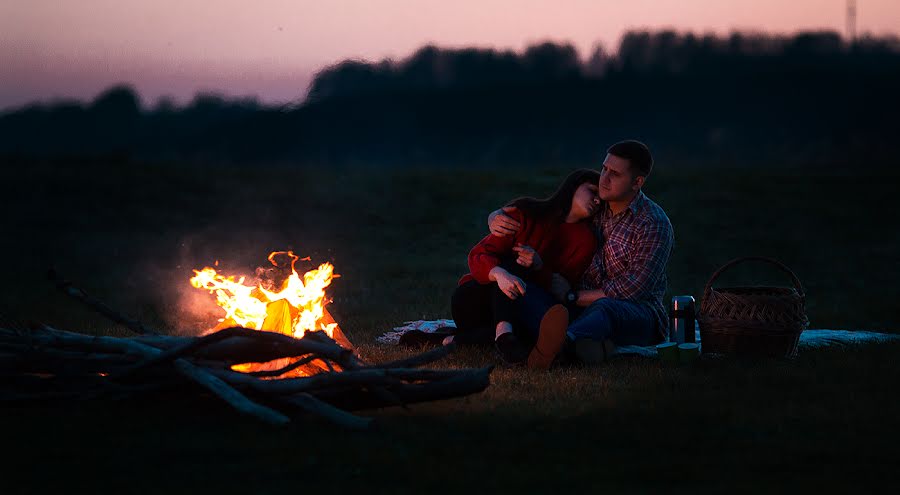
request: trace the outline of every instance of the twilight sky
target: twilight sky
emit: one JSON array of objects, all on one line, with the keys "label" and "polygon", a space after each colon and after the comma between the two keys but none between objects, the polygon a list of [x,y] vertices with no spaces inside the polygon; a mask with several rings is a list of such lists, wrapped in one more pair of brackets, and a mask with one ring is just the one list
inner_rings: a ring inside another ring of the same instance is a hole
[{"label": "twilight sky", "polygon": [[[726,33],[735,29],[789,33],[805,29],[829,29],[845,32],[845,0],[471,0],[0,0],[0,109],[63,97],[89,99],[116,82],[132,83],[149,105],[165,94],[185,103],[198,91],[213,91],[232,96],[258,96],[262,102],[283,102],[302,98],[314,72],[323,66],[347,58],[405,58],[421,45],[498,47],[519,50],[537,41],[572,42],[585,58],[597,41],[614,51],[623,32],[635,28],[672,28],[682,31]],[[858,32],[883,34],[900,32],[900,0],[858,0]]]}]

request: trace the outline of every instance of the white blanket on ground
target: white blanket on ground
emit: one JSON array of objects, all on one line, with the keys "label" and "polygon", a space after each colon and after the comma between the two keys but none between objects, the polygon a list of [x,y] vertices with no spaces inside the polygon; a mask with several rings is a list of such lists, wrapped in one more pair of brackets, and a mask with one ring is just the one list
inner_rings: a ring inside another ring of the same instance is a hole
[{"label": "white blanket on ground", "polygon": [[[885,342],[900,339],[900,334],[892,334],[861,330],[808,329],[802,332],[798,346],[803,347],[814,348],[830,346],[843,346],[874,342]],[[419,330],[430,333],[442,328],[450,327],[455,328],[454,320],[444,319],[439,320],[424,320],[408,321],[376,338],[377,342],[388,345],[396,345],[401,335],[410,330]],[[638,346],[622,346],[617,349],[617,354],[628,355],[637,355],[649,357],[657,357],[655,346],[642,347]],[[699,327],[695,328],[696,342],[700,343]]]}]

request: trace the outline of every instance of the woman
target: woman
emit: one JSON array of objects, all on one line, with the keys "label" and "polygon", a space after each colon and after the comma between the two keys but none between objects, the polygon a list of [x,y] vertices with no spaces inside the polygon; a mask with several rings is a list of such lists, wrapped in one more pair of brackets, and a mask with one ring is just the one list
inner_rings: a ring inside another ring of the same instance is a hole
[{"label": "woman", "polygon": [[472,248],[468,256],[469,273],[461,278],[451,300],[452,315],[457,327],[455,335],[444,340],[462,343],[494,343],[502,359],[509,364],[525,363],[532,368],[547,369],[562,347],[568,322],[568,312],[565,306],[547,297],[529,297],[525,303],[522,297],[531,285],[550,291],[554,273],[560,274],[573,286],[579,281],[597,249],[597,239],[590,221],[601,205],[596,192],[600,174],[594,170],[580,169],[570,174],[552,196],[541,200],[529,197],[516,199],[507,205],[516,208],[506,213],[521,223],[521,227],[515,235],[500,236],[488,235]]}]

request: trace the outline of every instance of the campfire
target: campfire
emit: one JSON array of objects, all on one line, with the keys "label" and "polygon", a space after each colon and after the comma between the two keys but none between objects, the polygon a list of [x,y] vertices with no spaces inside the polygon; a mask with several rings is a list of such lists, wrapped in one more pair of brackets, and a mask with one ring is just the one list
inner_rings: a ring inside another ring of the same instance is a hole
[{"label": "campfire", "polygon": [[270,254],[271,265],[257,282],[247,285],[247,278],[221,274],[212,267],[194,271],[192,286],[211,292],[224,313],[217,325],[197,337],[176,336],[177,332],[160,332],[120,313],[76,287],[51,270],[49,277],[62,292],[137,334],[130,337],[94,336],[54,328],[43,324],[22,325],[0,315],[0,402],[56,404],[74,400],[126,400],[137,397],[157,396],[169,401],[200,395],[215,396],[241,413],[274,425],[285,425],[295,417],[318,416],[347,428],[368,428],[372,420],[349,411],[453,398],[481,392],[488,386],[491,367],[476,369],[419,369],[443,358],[454,349],[450,345],[388,363],[367,363],[355,350],[327,310],[326,289],[335,277],[332,264],[324,263],[300,276],[296,269],[298,257],[289,251]]},{"label": "campfire", "polygon": [[[278,333],[301,339],[309,332],[322,332],[345,348],[352,350],[352,345],[325,307],[329,302],[325,290],[338,275],[331,263],[322,263],[317,268],[307,271],[302,276],[297,272],[296,263],[302,259],[291,251],[274,251],[268,257],[271,268],[256,270],[260,278],[253,284],[247,284],[247,276],[221,275],[215,268],[209,267],[194,271],[194,275],[190,280],[191,285],[215,295],[216,303],[224,312],[217,325],[210,329],[207,333],[237,326]],[[291,363],[282,360],[265,363],[251,363],[235,365],[234,370],[247,372],[278,369]],[[295,375],[311,375],[326,369],[321,362],[311,362],[304,366],[293,369],[291,373]],[[310,261],[309,257],[301,261]]]}]

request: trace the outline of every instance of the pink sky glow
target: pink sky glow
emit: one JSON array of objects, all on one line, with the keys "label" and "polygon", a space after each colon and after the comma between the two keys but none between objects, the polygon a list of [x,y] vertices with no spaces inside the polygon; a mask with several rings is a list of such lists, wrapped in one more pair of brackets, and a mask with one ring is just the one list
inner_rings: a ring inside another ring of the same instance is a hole
[{"label": "pink sky glow", "polygon": [[[519,50],[538,41],[572,42],[585,58],[597,42],[614,51],[622,34],[629,29],[662,29],[724,34],[734,30],[763,31],[787,34],[810,29],[829,29],[844,33],[846,0],[547,0],[345,0],[323,1],[287,0],[44,0],[0,0],[0,109],[61,98],[91,99],[108,86],[121,82],[133,85],[149,105],[166,94],[183,104],[200,90],[233,96],[257,96],[261,102],[276,103],[302,99],[315,70],[348,57],[377,60],[388,57],[400,60],[428,42],[447,47],[475,46]],[[858,32],[881,35],[900,32],[900,0],[858,0]]]}]

